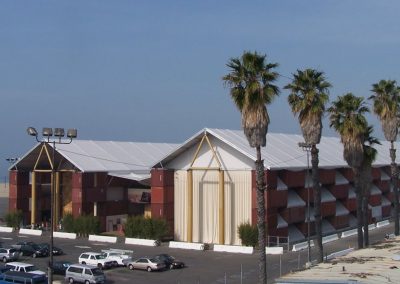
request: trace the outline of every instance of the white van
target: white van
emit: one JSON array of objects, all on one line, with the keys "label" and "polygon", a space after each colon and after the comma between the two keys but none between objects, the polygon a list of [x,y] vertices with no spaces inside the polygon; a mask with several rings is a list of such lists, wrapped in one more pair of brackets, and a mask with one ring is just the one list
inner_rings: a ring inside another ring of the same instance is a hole
[{"label": "white van", "polygon": [[76,282],[88,284],[94,283],[95,284],[99,283],[101,284],[105,283],[106,279],[106,278],[102,270],[95,266],[86,265],[82,264],[72,264],[67,268],[65,276],[65,281],[69,283],[73,283]]}]

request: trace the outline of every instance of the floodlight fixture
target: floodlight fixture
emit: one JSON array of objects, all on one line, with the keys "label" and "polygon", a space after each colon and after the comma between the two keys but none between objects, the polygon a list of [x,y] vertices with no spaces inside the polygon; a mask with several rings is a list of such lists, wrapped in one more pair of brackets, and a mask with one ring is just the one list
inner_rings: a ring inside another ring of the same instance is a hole
[{"label": "floodlight fixture", "polygon": [[57,137],[64,137],[65,133],[64,135],[64,128],[55,128],[54,131],[54,136]]},{"label": "floodlight fixture", "polygon": [[67,137],[71,139],[73,139],[77,137],[77,129],[73,129],[75,128],[71,129],[68,129],[67,133]]},{"label": "floodlight fixture", "polygon": [[53,129],[51,128],[45,127],[44,129],[43,127],[42,134],[44,137],[49,137],[53,136]]},{"label": "floodlight fixture", "polygon": [[36,136],[38,135],[37,130],[33,127],[28,127],[27,130],[28,135],[32,136]]}]

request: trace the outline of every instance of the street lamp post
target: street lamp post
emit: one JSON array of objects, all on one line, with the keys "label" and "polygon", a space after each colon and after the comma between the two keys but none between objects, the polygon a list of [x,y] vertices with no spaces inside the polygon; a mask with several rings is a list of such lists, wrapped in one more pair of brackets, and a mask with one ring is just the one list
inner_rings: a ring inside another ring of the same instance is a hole
[{"label": "street lamp post", "polygon": [[299,142],[298,145],[301,149],[307,153],[307,173],[306,178],[307,198],[307,236],[308,256],[308,263],[310,266],[311,262],[311,254],[310,235],[310,195],[309,176],[309,154],[311,150],[312,147],[313,146],[304,142]]},{"label": "street lamp post", "polygon": [[[38,139],[38,133],[35,128],[31,127],[27,127],[27,131],[30,136],[35,136],[36,141],[40,143],[52,144],[52,155],[51,159],[52,169],[50,200],[50,217],[51,221],[50,236],[50,243],[49,254],[50,258],[48,266],[48,283],[51,284],[53,283],[53,248],[54,240],[53,236],[55,224],[54,212],[55,186],[55,182],[56,180],[55,175],[56,171],[55,164],[55,152],[56,144],[70,144],[73,139],[77,137],[77,129],[68,129],[67,134],[68,140],[61,140],[65,135],[64,128],[54,128],[54,133],[52,128],[43,128],[42,135],[42,139]],[[56,138],[51,139],[52,135]]]},{"label": "street lamp post", "polygon": [[[10,158],[6,158],[6,161],[11,165],[12,165],[18,161],[20,159],[17,157],[14,157]],[[7,188],[7,179],[5,176],[5,188]]]}]

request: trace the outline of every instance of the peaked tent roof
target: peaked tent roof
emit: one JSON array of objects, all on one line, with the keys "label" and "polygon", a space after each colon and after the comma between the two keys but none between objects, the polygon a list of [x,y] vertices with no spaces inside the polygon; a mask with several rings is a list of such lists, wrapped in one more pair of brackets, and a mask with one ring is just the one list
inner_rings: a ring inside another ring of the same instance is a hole
[{"label": "peaked tent roof", "polygon": [[[168,153],[175,149],[180,144],[154,143],[126,142],[106,141],[80,140],[75,140],[70,144],[56,144],[56,149],[57,153],[67,160],[82,172],[107,172],[110,174],[121,177],[140,180],[149,174],[152,165]],[[41,144],[40,142],[26,154],[16,163],[9,168],[32,168],[39,149]],[[49,146],[52,146],[50,142]]]},{"label": "peaked tent roof", "polygon": [[[267,146],[261,148],[264,165],[267,169],[275,170],[284,169],[299,170],[307,168],[307,153],[298,146],[298,142],[304,142],[302,135],[275,133],[267,133]],[[221,141],[254,161],[256,160],[256,153],[255,149],[250,147],[243,131],[239,130],[215,129],[205,128],[197,133],[180,145],[177,149],[166,156],[153,166],[162,165],[174,159],[189,148],[199,143],[205,133],[210,134]],[[317,145],[319,152],[319,168],[328,168],[349,167],[343,158],[343,146],[338,137],[321,137],[321,143]],[[390,165],[391,161],[389,155],[390,142],[385,141],[381,141],[382,145],[377,145],[373,146],[378,150],[377,158],[373,165],[374,167]],[[395,143],[397,149],[400,143]]]}]

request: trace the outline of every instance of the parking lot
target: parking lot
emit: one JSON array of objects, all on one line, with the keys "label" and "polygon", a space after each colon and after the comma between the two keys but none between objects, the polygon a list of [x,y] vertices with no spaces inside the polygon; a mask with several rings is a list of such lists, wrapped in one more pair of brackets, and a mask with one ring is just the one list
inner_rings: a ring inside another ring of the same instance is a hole
[{"label": "parking lot", "polygon": [[[211,251],[198,251],[167,248],[167,244],[163,244],[159,247],[151,247],[130,245],[126,245],[121,243],[113,244],[94,242],[90,242],[85,238],[74,240],[54,238],[54,245],[63,249],[66,254],[61,256],[54,256],[54,261],[59,260],[67,260],[77,264],[80,253],[89,251],[98,252],[104,249],[112,248],[129,250],[133,250],[133,258],[145,256],[152,256],[162,253],[167,253],[184,262],[186,267],[182,269],[167,270],[159,272],[151,272],[135,270],[131,271],[125,267],[121,267],[104,270],[107,277],[107,283],[224,283],[225,277],[232,280],[227,283],[240,283],[241,268],[242,268],[243,279],[247,279],[242,283],[254,283],[257,277],[257,255],[241,255],[226,253],[219,253]],[[0,233],[0,237],[3,247],[7,247],[20,241],[49,242],[49,238],[46,234],[41,237],[22,235],[15,233]],[[35,264],[41,271],[47,271],[47,264],[50,257],[36,258],[22,256],[19,261]],[[63,280],[61,276],[55,275],[53,280]]]},{"label": "parking lot", "polygon": [[[95,242],[89,242],[86,237],[74,240],[54,238],[54,245],[63,249],[66,254],[61,256],[54,256],[54,260],[67,260],[73,263],[78,263],[78,257],[81,253],[90,251],[97,252],[109,248],[132,250],[134,259],[145,256],[152,256],[162,253],[167,253],[184,262],[186,267],[182,269],[168,270],[157,272],[151,272],[135,270],[131,271],[125,267],[113,268],[105,271],[107,278],[107,283],[160,283],[183,284],[189,283],[198,284],[205,283],[209,284],[214,283],[256,283],[258,279],[258,253],[256,252],[251,255],[215,252],[211,250],[201,251],[178,249],[171,249],[166,242],[158,247],[153,247],[130,245],[119,243],[114,244]],[[273,283],[273,280],[279,277],[280,273],[284,274],[302,267],[307,260],[307,250],[297,252],[285,252],[282,256],[276,255],[269,255],[267,259],[268,273],[268,283]],[[7,247],[20,241],[49,242],[51,238],[45,233],[42,237],[23,235],[16,233],[0,233],[0,240],[3,246]],[[325,252],[329,253],[350,247],[356,247],[356,235],[324,245]],[[23,256],[20,261],[34,264],[41,270],[46,271],[49,257],[35,258]],[[370,232],[371,243],[378,240],[382,240],[386,233],[393,233],[392,225]],[[61,276],[55,275],[54,280],[64,280]]]}]

